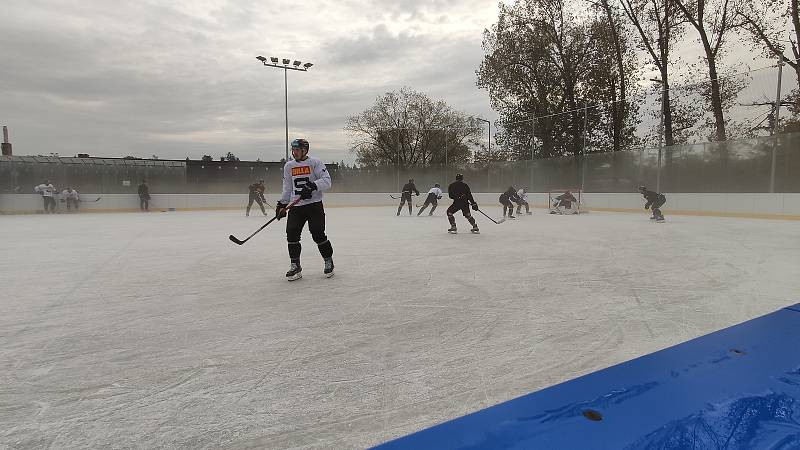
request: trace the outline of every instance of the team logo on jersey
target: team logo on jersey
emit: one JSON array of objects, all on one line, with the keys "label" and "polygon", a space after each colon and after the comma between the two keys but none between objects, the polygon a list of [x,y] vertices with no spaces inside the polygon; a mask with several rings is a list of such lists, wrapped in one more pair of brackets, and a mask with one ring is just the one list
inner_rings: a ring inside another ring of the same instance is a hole
[{"label": "team logo on jersey", "polygon": [[296,167],[292,167],[291,172],[292,176],[307,175],[311,174],[311,168],[308,166],[300,166]]}]

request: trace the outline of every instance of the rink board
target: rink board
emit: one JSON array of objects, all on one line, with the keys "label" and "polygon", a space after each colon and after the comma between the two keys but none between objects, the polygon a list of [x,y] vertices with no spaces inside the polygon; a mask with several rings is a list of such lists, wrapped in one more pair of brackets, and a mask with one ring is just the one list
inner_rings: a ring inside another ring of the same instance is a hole
[{"label": "rink board", "polygon": [[640,448],[680,449],[735,448],[797,448],[800,444],[800,303],[723,330],[520,397],[374,447],[380,449],[497,449]]}]

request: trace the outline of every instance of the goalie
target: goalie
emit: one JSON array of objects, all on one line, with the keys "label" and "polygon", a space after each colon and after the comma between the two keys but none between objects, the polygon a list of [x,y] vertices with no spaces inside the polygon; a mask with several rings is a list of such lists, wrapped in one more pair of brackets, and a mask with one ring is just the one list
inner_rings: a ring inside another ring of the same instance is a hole
[{"label": "goalie", "polygon": [[560,195],[556,197],[549,214],[564,214],[568,212],[573,214],[578,212],[571,206],[578,201],[573,194],[568,190]]}]

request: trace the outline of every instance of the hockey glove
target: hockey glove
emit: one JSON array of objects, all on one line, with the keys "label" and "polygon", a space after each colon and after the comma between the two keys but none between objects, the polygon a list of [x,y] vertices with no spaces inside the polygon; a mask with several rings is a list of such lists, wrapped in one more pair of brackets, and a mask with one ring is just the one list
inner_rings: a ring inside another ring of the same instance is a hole
[{"label": "hockey glove", "polygon": [[479,204],[475,203],[471,205],[473,210],[478,211],[479,209],[478,205]]},{"label": "hockey glove", "polygon": [[276,205],[276,216],[277,220],[279,220],[284,217],[286,217],[287,213],[286,210],[287,204],[283,203],[279,201]]},{"label": "hockey glove", "polygon": [[301,199],[310,199],[314,190],[317,190],[317,186],[314,182],[309,182],[305,184],[305,185],[301,190],[299,195]]}]

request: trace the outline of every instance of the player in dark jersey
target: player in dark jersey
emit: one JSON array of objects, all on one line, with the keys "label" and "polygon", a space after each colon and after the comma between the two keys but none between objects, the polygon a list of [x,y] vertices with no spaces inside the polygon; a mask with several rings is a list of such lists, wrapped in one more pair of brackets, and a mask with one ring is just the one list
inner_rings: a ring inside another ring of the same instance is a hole
[{"label": "player in dark jersey", "polygon": [[473,210],[478,210],[478,206],[467,184],[463,182],[463,174],[456,174],[456,181],[452,183],[448,186],[448,195],[454,201],[446,212],[449,221],[451,226],[448,232],[453,234],[457,233],[457,229],[454,215],[459,209],[472,226],[471,232],[475,233],[479,233],[479,229],[475,220],[470,213],[470,204]]},{"label": "player in dark jersey", "polygon": [[249,193],[249,199],[248,204],[246,210],[246,216],[250,216],[249,215],[253,202],[256,202],[259,206],[262,212],[266,216],[267,214],[264,206],[265,200],[264,193],[265,191],[264,180],[260,180],[255,183],[248,185]]},{"label": "player in dark jersey", "polygon": [[642,194],[646,201],[644,208],[652,210],[652,215],[650,219],[659,222],[664,222],[665,219],[660,209],[666,202],[666,198],[663,194],[648,190],[645,186],[639,186],[639,190]]},{"label": "player in dark jersey", "polygon": [[399,216],[402,208],[406,200],[408,203],[409,216],[412,214],[412,208],[413,204],[411,198],[411,194],[415,192],[418,197],[420,193],[416,187],[413,179],[409,179],[409,182],[404,185],[401,191],[401,200],[397,210],[397,216]]},{"label": "player in dark jersey", "polygon": [[515,219],[515,216],[513,216],[514,206],[512,202],[519,203],[523,201],[517,196],[517,191],[514,186],[510,186],[506,191],[501,194],[499,198],[499,202],[503,205],[503,217],[506,217],[506,210],[508,214],[508,218]]}]

